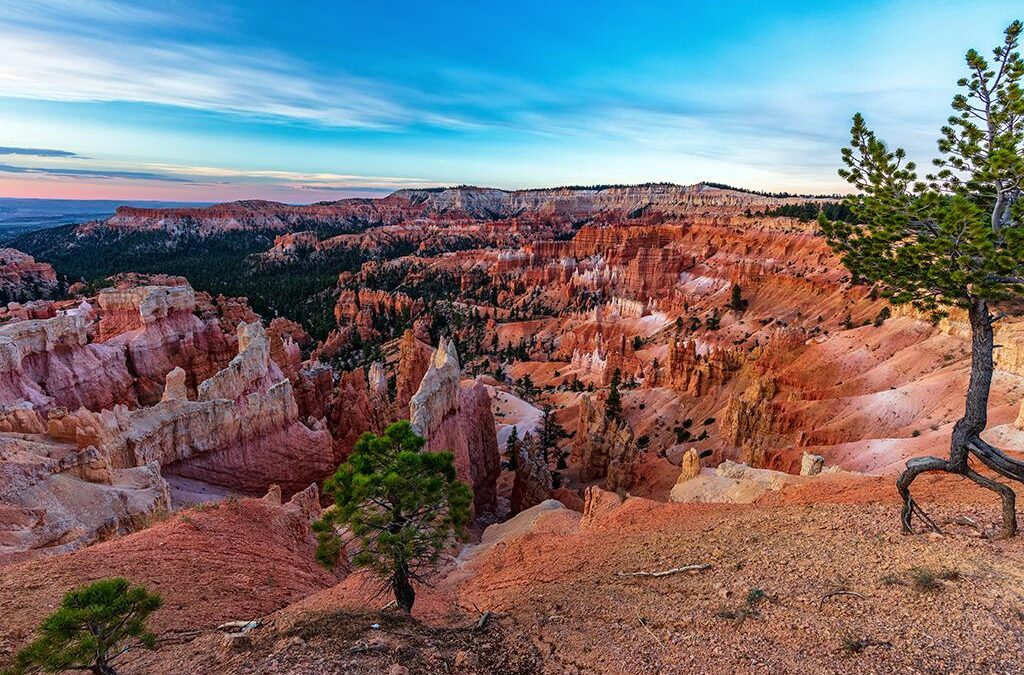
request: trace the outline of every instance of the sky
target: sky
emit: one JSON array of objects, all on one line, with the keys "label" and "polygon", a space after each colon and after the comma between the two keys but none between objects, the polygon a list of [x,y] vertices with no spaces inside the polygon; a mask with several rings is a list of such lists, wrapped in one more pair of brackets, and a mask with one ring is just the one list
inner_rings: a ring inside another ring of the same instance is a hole
[{"label": "sky", "polygon": [[756,189],[822,193],[846,191],[836,171],[853,112],[861,111],[881,137],[905,148],[922,164],[931,159],[968,48],[994,48],[1007,24],[1024,14],[1020,1],[890,0],[767,2],[557,0],[494,2],[351,0],[283,2],[277,0],[1,0],[0,5],[0,197],[146,199],[208,202],[260,197],[294,204],[386,193],[398,188],[466,184],[512,189],[577,184],[716,181]]}]

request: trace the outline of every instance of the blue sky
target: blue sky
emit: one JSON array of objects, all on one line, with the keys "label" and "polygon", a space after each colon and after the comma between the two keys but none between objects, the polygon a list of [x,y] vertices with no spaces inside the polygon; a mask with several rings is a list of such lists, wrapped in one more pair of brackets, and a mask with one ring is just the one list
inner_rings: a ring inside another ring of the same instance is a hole
[{"label": "blue sky", "polygon": [[852,113],[860,110],[884,138],[903,145],[919,160],[929,160],[968,47],[992,48],[1009,22],[1023,13],[1021,4],[1003,1],[685,2],[524,1],[520,2],[193,2],[189,0],[2,0],[0,12],[0,196],[147,198],[205,201],[254,197],[303,202],[385,192],[398,187],[465,183],[510,188],[573,184],[709,180],[771,190],[831,192],[845,187],[835,172]]}]

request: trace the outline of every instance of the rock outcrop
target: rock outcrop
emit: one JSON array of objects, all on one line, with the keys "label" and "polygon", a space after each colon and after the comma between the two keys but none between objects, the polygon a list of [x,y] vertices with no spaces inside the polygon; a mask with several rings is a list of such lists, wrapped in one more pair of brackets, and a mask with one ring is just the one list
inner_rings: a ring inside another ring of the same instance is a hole
[{"label": "rock outcrop", "polygon": [[0,405],[8,405],[24,401],[43,411],[56,407],[100,409],[118,404],[134,404],[136,400],[133,378],[128,369],[123,350],[115,346],[88,342],[89,320],[80,314],[67,313],[47,319],[19,321],[0,325]]},{"label": "rock outcrop", "polygon": [[144,405],[154,404],[162,395],[165,375],[176,366],[185,369],[187,386],[194,392],[199,383],[209,378],[226,364],[237,350],[231,335],[225,335],[220,322],[214,320],[204,321],[195,315],[197,303],[193,289],[189,285],[104,288],[97,297],[100,319],[96,329],[96,341],[124,350],[136,379],[135,387],[139,402]]},{"label": "rock outcrop", "polygon": [[603,490],[597,487],[591,486],[586,489],[584,497],[584,507],[583,514],[580,524],[580,529],[588,529],[599,527],[602,521],[624,503],[624,498],[616,493]]},{"label": "rock outcrop", "polygon": [[770,445],[778,425],[779,409],[773,402],[778,389],[776,380],[771,377],[760,377],[752,381],[742,394],[731,398],[725,412],[725,418],[722,423],[722,430],[729,442],[741,449],[741,456],[745,462],[755,467],[765,467],[765,451]]},{"label": "rock outcrop", "polygon": [[395,405],[400,409],[408,410],[409,403],[419,387],[429,367],[433,353],[429,346],[417,339],[413,331],[409,329],[404,333],[399,346],[399,359],[396,377]]},{"label": "rock outcrop", "polygon": [[[166,476],[183,477],[246,493],[260,494],[274,483],[291,495],[320,480],[337,466],[331,435],[320,420],[303,423],[292,384],[273,359],[271,342],[260,323],[239,323],[235,340],[222,339],[220,320],[203,321],[194,315],[194,296],[188,286],[151,286],[133,289],[111,289],[101,294],[100,325],[93,325],[89,313],[80,307],[47,319],[16,321],[0,326],[0,521],[6,534],[0,537],[0,553],[64,551],[137,528],[170,505]],[[201,374],[217,362],[227,344],[238,344],[238,353],[210,377]],[[88,341],[92,332],[107,339],[101,343]],[[139,400],[156,397],[152,405],[139,405]]]},{"label": "rock outcrop", "polygon": [[520,442],[513,484],[510,498],[511,514],[516,514],[544,501],[552,497],[552,477],[549,467],[540,455],[533,434],[527,433]]},{"label": "rock outcrop", "polygon": [[442,337],[416,392],[410,400],[409,418],[414,431],[428,440],[432,433],[446,418],[457,410],[461,369],[454,343]]},{"label": "rock outcrop", "polygon": [[336,467],[331,436],[324,427],[309,428],[301,422],[291,384],[270,357],[269,341],[261,324],[240,324],[238,339],[240,351],[227,367],[199,385],[197,401],[165,401],[145,411],[146,415],[132,426],[130,449],[136,463],[152,454],[159,454],[158,461],[172,473],[251,493],[262,491],[267,485],[276,483],[289,495],[326,476]]},{"label": "rock outcrop", "polygon": [[460,478],[472,487],[474,494],[474,505],[477,510],[493,510],[496,500],[496,483],[500,470],[500,455],[497,445],[495,423],[488,389],[479,381],[460,386],[461,369],[454,343],[442,338],[418,389],[409,403],[409,417],[414,430],[426,439],[426,448],[430,451],[450,451],[454,453],[456,470]]},{"label": "rock outcrop", "polygon": [[60,286],[53,267],[48,263],[38,262],[31,256],[18,250],[10,248],[0,248],[0,308],[10,303],[22,303],[34,300],[55,297]]},{"label": "rock outcrop", "polygon": [[155,463],[124,469],[112,468],[108,458],[95,447],[80,449],[72,445],[63,445],[41,438],[37,441],[25,436],[0,434],[0,564],[30,555],[69,552],[93,542],[139,529],[171,507],[168,487]]},{"label": "rock outcrop", "polygon": [[676,502],[752,503],[768,491],[777,491],[788,485],[801,483],[809,478],[772,470],[756,468],[726,460],[715,469],[703,469],[695,476],[686,478],[681,474],[679,480],[671,491],[670,500]]}]

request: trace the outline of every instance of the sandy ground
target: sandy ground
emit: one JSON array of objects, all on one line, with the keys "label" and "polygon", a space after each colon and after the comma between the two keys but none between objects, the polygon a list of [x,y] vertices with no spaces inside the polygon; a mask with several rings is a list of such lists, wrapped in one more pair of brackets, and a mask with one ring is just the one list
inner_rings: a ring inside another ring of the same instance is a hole
[{"label": "sandy ground", "polygon": [[[663,504],[633,499],[595,527],[572,534],[538,532],[496,547],[480,560],[475,574],[458,588],[460,604],[511,613],[516,626],[529,633],[544,659],[544,673],[623,673],[1022,672],[1024,639],[1024,546],[1020,539],[999,542],[981,539],[974,527],[948,525],[947,537],[903,536],[898,530],[890,480],[862,479],[849,486],[839,503],[801,503],[843,490],[828,482],[774,497],[776,503],[745,506]],[[988,526],[997,516],[989,497],[946,480],[920,491],[924,499],[952,488],[965,498],[981,498],[984,508],[946,502],[929,508],[943,523],[963,515]],[[712,565],[706,570],[654,578],[621,575],[643,571],[659,571],[696,563]]]},{"label": "sandy ground", "polygon": [[513,427],[517,427],[518,434],[520,438],[535,431],[542,416],[540,409],[510,392],[487,385],[492,398],[492,410],[495,416],[498,447],[503,451]]},{"label": "sandy ground", "polygon": [[168,484],[170,489],[172,509],[176,511],[186,507],[212,502],[222,501],[232,497],[242,497],[242,494],[224,487],[189,478],[178,476],[171,473],[165,473],[164,477]]},{"label": "sandy ground", "polygon": [[58,605],[63,592],[103,577],[123,576],[163,595],[164,607],[154,615],[152,625],[166,642],[208,630],[227,620],[248,620],[271,612],[338,582],[338,577],[314,562],[314,542],[297,517],[253,498],[191,509],[172,516],[144,530],[69,554],[0,568],[0,667],[29,639],[38,623]]}]

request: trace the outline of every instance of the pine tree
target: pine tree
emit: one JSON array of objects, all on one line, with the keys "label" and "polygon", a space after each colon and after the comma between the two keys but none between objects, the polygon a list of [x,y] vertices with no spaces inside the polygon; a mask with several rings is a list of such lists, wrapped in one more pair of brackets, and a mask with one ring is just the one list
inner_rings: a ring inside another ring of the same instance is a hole
[{"label": "pine tree", "polygon": [[[332,567],[350,544],[356,548],[351,560],[352,566],[367,568],[381,580],[382,589],[391,589],[399,608],[410,613],[415,600],[415,592],[410,581],[426,579],[452,536],[461,534],[470,517],[471,489],[457,479],[452,452],[423,452],[424,439],[415,433],[407,419],[390,424],[381,437],[367,431],[357,442],[351,455],[324,484],[324,492],[334,498],[335,505],[313,524],[318,540],[317,559],[324,564]],[[342,528],[349,539],[343,540],[338,533]]]},{"label": "pine tree", "polygon": [[617,420],[621,417],[622,409],[621,396],[619,391],[619,387],[621,383],[621,370],[617,367],[613,372],[610,383],[610,387],[608,396],[605,402],[605,414],[608,419]]},{"label": "pine tree", "polygon": [[163,604],[160,595],[148,592],[143,586],[131,587],[127,579],[115,577],[100,580],[65,594],[58,609],[47,617],[40,626],[40,636],[16,656],[15,666],[7,673],[45,672],[62,672],[66,670],[87,670],[97,675],[117,675],[111,663],[134,646],[154,647],[155,635],[146,629],[146,620]]},{"label": "pine tree", "polygon": [[557,422],[552,406],[545,404],[542,409],[542,415],[540,425],[538,432],[538,446],[541,456],[546,464],[550,463],[550,457],[553,452],[557,454],[558,450],[558,445],[561,440],[568,437],[567,433],[561,425]]},{"label": "pine tree", "polygon": [[871,131],[860,114],[854,115],[850,146],[841,151],[846,167],[839,172],[860,192],[846,201],[855,216],[847,222],[819,218],[823,232],[855,278],[878,282],[893,305],[909,303],[938,319],[952,306],[966,311],[971,328],[972,357],[964,416],[954,425],[948,459],[929,457],[911,459],[896,484],[903,500],[902,525],[910,533],[915,514],[930,528],[939,529],[909,494],[912,481],[923,472],[940,471],[962,475],[1000,495],[1003,506],[1003,537],[1016,534],[1015,492],[1008,486],[979,473],[968,465],[970,455],[1001,477],[1024,482],[1024,464],[983,440],[993,369],[993,323],[1000,317],[991,307],[1024,294],[1024,203],[1020,199],[1024,177],[1024,62],[1017,51],[1023,25],[1017,20],[1006,29],[1003,43],[995,49],[991,62],[973,49],[965,55],[969,75],[958,82],[962,90],[952,100],[954,114],[941,130],[937,171],[922,182],[903,149],[892,150]]},{"label": "pine tree", "polygon": [[740,312],[744,311],[746,308],[748,303],[742,296],[742,291],[740,285],[735,283],[732,286],[729,307],[735,311]]},{"label": "pine tree", "polygon": [[517,426],[513,426],[506,442],[506,447],[505,454],[507,458],[505,465],[509,470],[514,470],[518,467],[520,443]]}]

